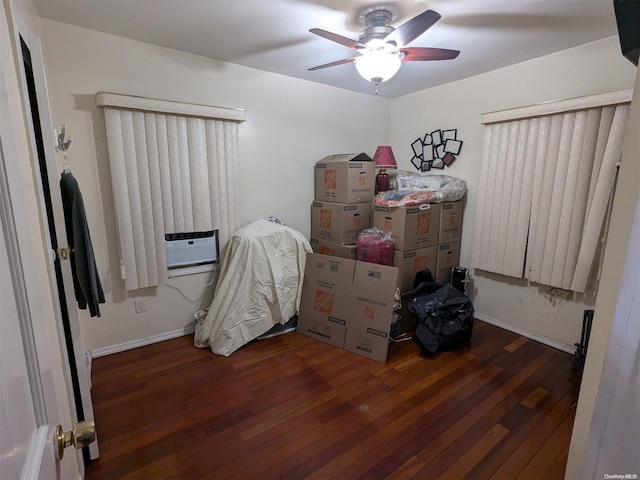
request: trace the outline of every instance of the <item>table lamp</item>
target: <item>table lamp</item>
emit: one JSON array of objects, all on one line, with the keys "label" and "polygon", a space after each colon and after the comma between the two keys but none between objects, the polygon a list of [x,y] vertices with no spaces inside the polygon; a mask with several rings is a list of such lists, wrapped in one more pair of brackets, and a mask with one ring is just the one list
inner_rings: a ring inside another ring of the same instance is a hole
[{"label": "table lamp", "polygon": [[389,176],[385,170],[389,168],[397,168],[397,165],[391,146],[378,146],[374,156],[374,159],[376,166],[379,170],[376,176],[376,187],[375,194],[389,190]]}]

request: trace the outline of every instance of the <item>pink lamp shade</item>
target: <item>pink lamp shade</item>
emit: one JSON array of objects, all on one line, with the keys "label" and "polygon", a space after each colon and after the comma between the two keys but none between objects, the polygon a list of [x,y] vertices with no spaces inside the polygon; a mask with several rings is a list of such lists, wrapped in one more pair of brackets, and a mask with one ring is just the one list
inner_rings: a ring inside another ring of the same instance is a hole
[{"label": "pink lamp shade", "polygon": [[382,168],[397,168],[397,163],[394,156],[391,146],[378,146],[376,151],[374,155],[374,160],[377,167]]},{"label": "pink lamp shade", "polygon": [[378,174],[376,176],[376,183],[375,194],[389,190],[389,176],[386,172],[386,168],[397,168],[397,164],[391,146],[378,146],[374,155],[374,159],[376,166],[379,170]]}]

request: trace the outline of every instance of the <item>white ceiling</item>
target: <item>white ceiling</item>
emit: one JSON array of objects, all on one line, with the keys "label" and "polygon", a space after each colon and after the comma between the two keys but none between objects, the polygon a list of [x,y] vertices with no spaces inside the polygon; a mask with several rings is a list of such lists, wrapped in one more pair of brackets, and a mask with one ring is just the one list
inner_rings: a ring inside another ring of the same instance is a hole
[{"label": "white ceiling", "polygon": [[388,6],[398,13],[392,25],[396,27],[428,8],[436,11],[443,16],[436,24],[411,43],[411,47],[435,47],[460,50],[460,55],[454,60],[423,62],[404,62],[397,76],[379,86],[379,96],[392,98],[521,62],[618,34],[612,0],[262,0],[34,0],[39,16],[54,20],[249,67],[373,95],[375,87],[360,77],[351,63],[311,72],[307,68],[353,56],[353,50],[310,33],[309,28],[319,28],[355,39],[364,26],[359,20],[360,13],[372,6]]}]

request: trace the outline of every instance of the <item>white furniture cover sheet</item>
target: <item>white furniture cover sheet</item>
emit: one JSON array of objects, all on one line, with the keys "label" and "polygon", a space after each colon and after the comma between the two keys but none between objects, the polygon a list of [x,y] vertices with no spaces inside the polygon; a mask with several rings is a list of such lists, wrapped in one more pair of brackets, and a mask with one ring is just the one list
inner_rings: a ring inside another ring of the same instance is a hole
[{"label": "white furniture cover sheet", "polygon": [[306,256],[312,249],[306,238],[296,230],[262,218],[238,230],[231,238],[222,263],[220,275],[214,295],[207,314],[196,323],[194,345],[201,348],[210,347],[213,353],[226,356],[271,329],[277,323],[284,324],[299,311]]}]

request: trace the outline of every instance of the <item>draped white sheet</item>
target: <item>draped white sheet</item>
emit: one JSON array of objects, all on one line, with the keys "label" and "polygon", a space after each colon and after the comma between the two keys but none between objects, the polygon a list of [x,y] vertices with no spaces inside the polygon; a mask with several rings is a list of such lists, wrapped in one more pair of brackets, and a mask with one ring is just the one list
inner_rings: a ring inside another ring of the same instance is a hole
[{"label": "draped white sheet", "polygon": [[231,118],[208,118],[207,115],[225,116],[225,109],[99,93],[98,104],[104,108],[120,248],[123,277],[127,291],[158,285],[166,280],[165,234],[217,230],[220,245],[225,245],[236,229],[236,165],[238,153],[238,122],[244,120],[244,111],[231,110]]},{"label": "draped white sheet", "polygon": [[[596,252],[616,174],[616,164],[621,158],[623,139],[631,95],[631,91],[613,92],[607,100],[606,94],[559,102],[565,111],[559,111],[556,102],[541,105],[538,109],[531,107],[484,115],[485,128],[472,264],[475,268],[520,278],[526,278],[537,283],[580,292],[585,291]],[[611,106],[606,102],[622,102]]]},{"label": "draped white sheet", "polygon": [[240,228],[231,238],[223,262],[215,293],[206,316],[200,319],[196,325],[193,344],[200,348],[210,347],[213,353],[227,356],[245,344],[268,331],[276,324],[285,324],[299,311],[306,256],[312,249],[307,239],[299,232],[289,227],[261,219]]}]

